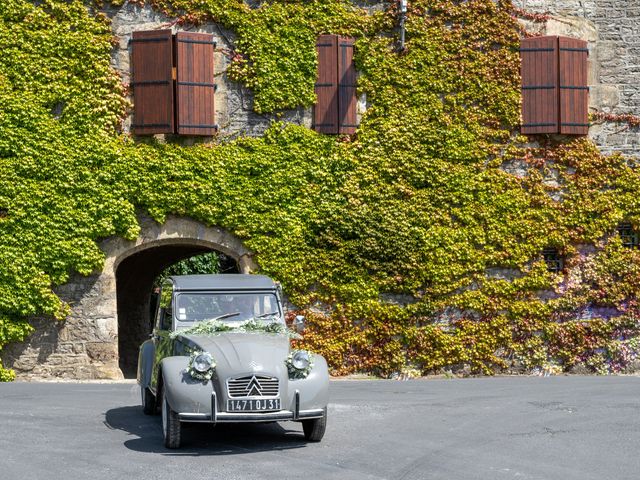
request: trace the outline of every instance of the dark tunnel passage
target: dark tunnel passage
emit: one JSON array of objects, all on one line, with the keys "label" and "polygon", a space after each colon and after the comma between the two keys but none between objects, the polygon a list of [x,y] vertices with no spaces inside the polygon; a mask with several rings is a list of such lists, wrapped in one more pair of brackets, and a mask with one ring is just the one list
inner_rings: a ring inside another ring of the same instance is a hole
[{"label": "dark tunnel passage", "polygon": [[[153,293],[154,280],[168,267],[182,260],[213,250],[202,245],[180,244],[172,244],[147,248],[124,259],[118,266],[116,273],[118,332],[119,366],[125,378],[136,378],[139,345],[147,340],[153,328],[153,321],[151,311],[155,304],[155,297]],[[235,260],[220,253],[220,263],[221,271],[227,273],[238,273],[239,269]]]}]

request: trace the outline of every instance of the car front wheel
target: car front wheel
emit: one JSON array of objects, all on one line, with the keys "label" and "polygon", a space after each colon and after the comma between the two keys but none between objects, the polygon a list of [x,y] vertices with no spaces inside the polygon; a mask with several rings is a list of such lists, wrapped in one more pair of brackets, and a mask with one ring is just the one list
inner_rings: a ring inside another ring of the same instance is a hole
[{"label": "car front wheel", "polygon": [[321,418],[306,420],[302,420],[303,431],[306,440],[312,442],[319,442],[323,437],[325,433],[326,428],[327,416],[327,408],[325,407]]},{"label": "car front wheel", "polygon": [[181,432],[182,428],[181,423],[176,412],[171,409],[164,394],[164,390],[163,388],[162,403],[162,424],[164,443],[165,447],[172,449],[176,449],[180,447],[181,441]]}]

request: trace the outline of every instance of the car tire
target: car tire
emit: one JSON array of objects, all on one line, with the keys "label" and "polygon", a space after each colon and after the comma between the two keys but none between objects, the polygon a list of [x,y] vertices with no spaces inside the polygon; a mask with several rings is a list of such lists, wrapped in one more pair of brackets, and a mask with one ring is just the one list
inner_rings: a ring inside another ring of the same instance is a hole
[{"label": "car tire", "polygon": [[143,409],[143,413],[147,415],[153,415],[157,413],[156,400],[154,396],[151,392],[147,387],[141,387],[141,401]]},{"label": "car tire", "polygon": [[307,441],[314,442],[320,442],[325,434],[327,419],[327,410],[325,406],[322,418],[306,420],[302,420],[302,424],[303,428],[304,436]]},{"label": "car tire", "polygon": [[172,449],[180,448],[181,442],[181,436],[182,426],[177,413],[171,409],[164,394],[162,396],[162,427],[164,443],[165,447]]}]

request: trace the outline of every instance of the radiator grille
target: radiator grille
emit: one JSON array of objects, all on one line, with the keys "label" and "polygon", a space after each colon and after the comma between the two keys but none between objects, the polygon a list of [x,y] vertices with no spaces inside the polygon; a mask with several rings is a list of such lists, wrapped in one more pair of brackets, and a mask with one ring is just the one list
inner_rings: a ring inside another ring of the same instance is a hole
[{"label": "radiator grille", "polygon": [[276,397],[279,393],[279,383],[278,379],[274,377],[255,375],[226,380],[227,384],[228,394],[230,398],[247,397]]}]

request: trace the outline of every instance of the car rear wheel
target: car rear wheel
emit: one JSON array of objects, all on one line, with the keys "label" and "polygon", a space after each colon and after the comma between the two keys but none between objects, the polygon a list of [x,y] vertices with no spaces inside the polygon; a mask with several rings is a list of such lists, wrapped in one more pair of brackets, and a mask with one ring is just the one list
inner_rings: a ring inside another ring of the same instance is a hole
[{"label": "car rear wheel", "polygon": [[182,426],[177,414],[170,407],[164,394],[164,390],[163,388],[162,403],[162,424],[164,443],[165,447],[172,449],[176,449],[180,447],[181,443],[181,434]]},{"label": "car rear wheel", "polygon": [[319,442],[323,437],[325,433],[326,428],[327,416],[327,410],[325,406],[322,418],[306,420],[302,420],[303,431],[306,440],[312,442]]},{"label": "car rear wheel", "polygon": [[156,406],[156,400],[154,396],[149,389],[145,387],[141,387],[141,401],[143,409],[143,413],[147,415],[153,415],[157,413]]}]

